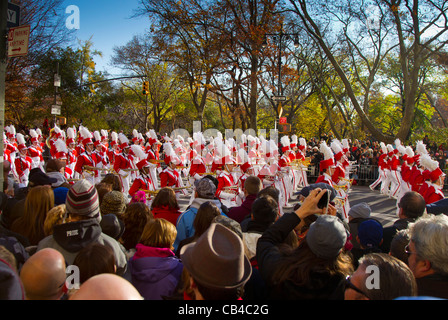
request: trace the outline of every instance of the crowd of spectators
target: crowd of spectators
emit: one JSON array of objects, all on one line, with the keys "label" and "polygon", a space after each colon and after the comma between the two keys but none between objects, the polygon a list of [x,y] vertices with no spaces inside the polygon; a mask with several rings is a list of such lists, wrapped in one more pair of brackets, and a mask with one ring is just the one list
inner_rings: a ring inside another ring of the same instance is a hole
[{"label": "crowd of spectators", "polygon": [[[182,211],[172,188],[162,188],[148,205],[145,194],[136,194],[132,199],[122,194],[120,184],[113,175],[108,175],[95,187],[85,179],[68,186],[55,185],[57,178],[36,169],[30,173],[30,184],[14,194],[1,193],[0,201],[0,299],[17,300],[111,300],[130,299],[161,300],[241,300],[252,301],[277,300],[347,300],[448,299],[448,216],[444,214],[427,214],[425,202],[418,193],[408,192],[400,199],[397,222],[385,229],[377,220],[370,217],[371,211],[367,202],[351,207],[347,224],[334,207],[335,189],[317,184],[303,188],[297,196],[299,202],[294,208],[283,211],[279,206],[279,191],[273,187],[264,188],[259,177],[251,176],[245,182],[245,196],[242,206],[226,209],[216,197],[217,181],[208,175],[194,183],[194,193],[190,205]],[[354,140],[352,144],[350,161],[374,166],[379,153],[379,142]],[[318,139],[308,141],[308,155],[313,163],[319,163]],[[327,189],[331,193],[328,209],[317,205]],[[368,284],[366,278],[372,279],[371,266],[380,273],[377,286]],[[428,151],[445,155],[444,149],[430,147]]]}]

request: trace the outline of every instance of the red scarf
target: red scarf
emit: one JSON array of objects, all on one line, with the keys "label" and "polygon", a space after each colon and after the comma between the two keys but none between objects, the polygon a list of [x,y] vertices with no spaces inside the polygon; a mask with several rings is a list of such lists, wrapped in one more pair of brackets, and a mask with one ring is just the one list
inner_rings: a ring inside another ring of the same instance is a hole
[{"label": "red scarf", "polygon": [[154,257],[171,257],[175,255],[171,249],[167,248],[162,248],[152,247],[146,246],[140,243],[136,245],[136,252],[133,257],[132,260],[139,259],[137,258]]}]

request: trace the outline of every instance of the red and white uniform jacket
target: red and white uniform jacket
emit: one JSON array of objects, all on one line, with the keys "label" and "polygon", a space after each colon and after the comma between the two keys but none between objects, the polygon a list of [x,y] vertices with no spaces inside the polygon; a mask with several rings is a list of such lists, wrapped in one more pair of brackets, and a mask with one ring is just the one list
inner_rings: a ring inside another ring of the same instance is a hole
[{"label": "red and white uniform jacket", "polygon": [[80,175],[82,175],[84,171],[83,167],[86,166],[96,167],[97,164],[96,164],[94,155],[92,153],[88,154],[87,152],[83,152],[78,158],[75,167],[75,171]]},{"label": "red and white uniform jacket", "polygon": [[217,178],[218,180],[218,186],[216,191],[216,195],[221,201],[226,200],[231,202],[236,200],[235,198],[236,196],[239,192],[238,186],[232,175],[226,171],[222,171]]},{"label": "red and white uniform jacket", "polygon": [[125,171],[124,170],[133,168],[131,166],[131,160],[128,155],[124,155],[123,153],[120,153],[115,156],[114,165],[113,167],[114,169],[119,175],[126,176],[130,173]]},{"label": "red and white uniform jacket", "polygon": [[341,179],[343,179],[347,176],[346,175],[345,169],[341,163],[340,165],[339,161],[336,165],[336,167],[332,176],[332,180],[334,184],[339,185],[343,185],[347,183]]},{"label": "red and white uniform jacket", "polygon": [[155,191],[156,189],[154,184],[151,179],[149,175],[141,174],[134,180],[130,189],[129,190],[129,195],[133,196],[137,191],[142,190],[148,190]]},{"label": "red and white uniform jacket", "polygon": [[290,167],[290,163],[291,161],[289,157],[283,154],[279,160],[278,163],[279,167],[282,168]]},{"label": "red and white uniform jacket", "polygon": [[159,167],[162,165],[159,163],[155,163],[157,162],[153,160],[159,160],[159,152],[156,152],[150,148],[149,149],[148,147],[146,152],[148,156],[147,157],[148,162],[152,163],[157,164],[157,167]]},{"label": "red and white uniform jacket", "polygon": [[23,187],[27,186],[28,184],[29,174],[32,168],[32,159],[28,156],[18,155],[15,159],[14,163],[19,183]]},{"label": "red and white uniform jacket", "polygon": [[44,162],[43,158],[42,151],[40,148],[33,145],[28,148],[28,154],[31,159],[32,159],[32,169],[35,168],[40,167],[40,164]]},{"label": "red and white uniform jacket", "polygon": [[166,167],[160,174],[160,182],[161,188],[168,187],[172,188],[176,188],[181,187],[180,182],[180,177],[179,172],[169,167]]},{"label": "red and white uniform jacket", "polygon": [[322,173],[324,174],[320,175],[316,181],[316,183],[325,183],[333,187],[333,181],[331,177],[326,173]]},{"label": "red and white uniform jacket", "polygon": [[200,156],[196,156],[191,162],[189,173],[190,177],[194,178],[195,180],[199,180],[204,176],[200,174],[203,174],[207,172],[205,160]]},{"label": "red and white uniform jacket", "polygon": [[420,192],[419,191],[424,182],[423,170],[414,165],[411,170],[411,176],[410,174],[409,182],[411,186],[411,190],[416,192]]},{"label": "red and white uniform jacket", "polygon": [[439,186],[436,185],[432,183],[430,183],[429,186],[424,195],[423,194],[426,204],[430,204],[436,202],[445,198],[444,194]]}]

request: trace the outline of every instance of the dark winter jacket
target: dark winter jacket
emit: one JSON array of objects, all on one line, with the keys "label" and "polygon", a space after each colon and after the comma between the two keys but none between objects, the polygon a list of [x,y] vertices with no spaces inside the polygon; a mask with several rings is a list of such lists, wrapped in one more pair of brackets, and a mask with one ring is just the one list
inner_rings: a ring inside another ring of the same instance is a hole
[{"label": "dark winter jacket", "polygon": [[240,223],[242,222],[244,218],[251,214],[252,205],[253,203],[256,199],[256,195],[248,195],[240,206],[230,208],[229,210],[228,217]]},{"label": "dark winter jacket", "polygon": [[273,284],[272,275],[275,273],[280,261],[284,258],[279,246],[285,240],[294,227],[300,223],[300,219],[295,213],[285,214],[267,229],[259,239],[257,246],[257,257],[258,267],[262,277],[266,283],[269,293],[269,298],[277,300],[344,300],[344,289],[345,278],[341,275],[331,275],[327,273],[316,273],[312,275],[313,283],[306,286],[299,286],[291,281],[285,281],[279,284]]},{"label": "dark winter jacket", "polygon": [[122,275],[125,273],[127,265],[125,251],[124,247],[111,237],[103,233],[97,218],[90,219],[66,223],[54,226],[53,234],[40,241],[37,248],[37,251],[46,248],[53,248],[61,252],[65,259],[67,265],[71,265],[79,251],[88,245],[94,242],[110,246],[113,249],[115,256],[117,268],[117,274]]},{"label": "dark winter jacket", "polygon": [[165,297],[172,296],[181,278],[183,267],[181,260],[177,258],[171,250],[164,248],[155,248],[137,244],[135,254],[128,263],[128,274],[131,276],[126,276],[136,288],[145,300],[161,300]]}]

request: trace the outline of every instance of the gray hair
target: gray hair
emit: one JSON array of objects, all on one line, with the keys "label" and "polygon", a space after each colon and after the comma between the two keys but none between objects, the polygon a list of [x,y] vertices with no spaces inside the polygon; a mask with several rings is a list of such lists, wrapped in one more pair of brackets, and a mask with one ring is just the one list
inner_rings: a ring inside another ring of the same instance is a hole
[{"label": "gray hair", "polygon": [[448,275],[448,216],[444,215],[440,215],[426,214],[420,218],[414,223],[409,224],[409,230],[410,240],[414,242],[417,255],[420,259],[427,260],[430,262],[432,267],[436,272]]}]

